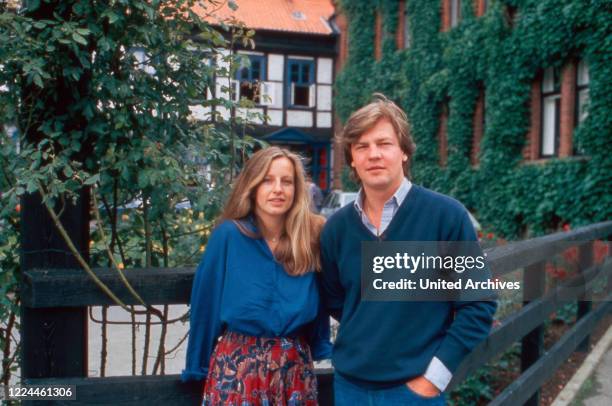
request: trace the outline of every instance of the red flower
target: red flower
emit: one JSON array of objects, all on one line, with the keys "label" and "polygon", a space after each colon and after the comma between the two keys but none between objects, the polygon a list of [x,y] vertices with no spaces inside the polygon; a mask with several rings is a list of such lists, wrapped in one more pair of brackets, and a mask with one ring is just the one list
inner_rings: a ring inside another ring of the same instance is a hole
[{"label": "red flower", "polygon": [[568,262],[574,263],[577,262],[578,256],[578,248],[576,247],[571,247],[567,249],[562,253],[563,258]]},{"label": "red flower", "polygon": [[568,223],[567,223],[562,226],[562,227],[565,232],[567,232],[571,230],[570,224]]},{"label": "red flower", "polygon": [[559,266],[556,270],[556,274],[555,276],[560,279],[565,279],[567,276],[567,272],[564,268],[560,267]]},{"label": "red flower", "polygon": [[490,233],[487,233],[487,239],[492,239],[494,238],[494,234],[492,232],[488,232]]},{"label": "red flower", "polygon": [[480,239],[484,236],[483,235],[482,231],[478,231],[477,236],[478,234],[478,239]]},{"label": "red flower", "polygon": [[593,247],[593,255],[595,264],[599,264],[603,263],[604,259],[609,255],[609,247],[608,243],[600,240],[598,240],[594,242]]}]

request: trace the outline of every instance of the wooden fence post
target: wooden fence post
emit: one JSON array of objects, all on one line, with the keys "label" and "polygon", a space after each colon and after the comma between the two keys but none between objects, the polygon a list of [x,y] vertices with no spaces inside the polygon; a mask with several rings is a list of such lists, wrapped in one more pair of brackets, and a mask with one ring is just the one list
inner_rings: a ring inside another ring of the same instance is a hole
[{"label": "wooden fence post", "polygon": [[[21,306],[22,374],[24,378],[79,376],[87,376],[87,307],[72,307],[33,309],[26,306]],[[24,196],[21,221],[22,229],[22,252],[21,265],[23,271],[34,269],[54,269],[79,268],[78,264],[60,236],[42,203],[39,195]],[[67,201],[61,218],[64,226],[83,255],[87,258],[88,224],[89,201],[87,193],[82,193],[82,197],[75,207]]]},{"label": "wooden fence post", "polygon": [[[593,257],[593,251],[594,245],[593,240],[584,244],[579,247],[578,263],[579,265],[579,272],[583,273],[587,270],[594,264]],[[590,312],[592,308],[592,302],[589,294],[583,293],[585,294],[580,295],[577,302],[577,321],[579,320]],[[577,348],[577,351],[584,352],[589,351],[590,335],[587,335]]]},{"label": "wooden fence post", "polygon": [[[605,239],[607,246],[607,253],[606,258],[612,256],[612,234]],[[607,288],[607,292],[612,292],[612,275],[608,275]]]},{"label": "wooden fence post", "polygon": [[[21,372],[25,382],[31,378],[54,377],[83,377],[87,375],[87,307],[33,308],[21,305]],[[56,77],[48,78],[48,86],[41,90],[23,80],[22,85],[23,94],[19,125],[27,142],[35,146],[49,137],[42,129],[44,123],[51,117],[66,118],[62,131],[67,136],[72,132],[81,133],[81,149],[70,158],[81,163],[91,154],[92,136],[86,136],[87,120],[83,112],[74,108],[75,104],[92,90],[88,88],[92,72],[85,70],[78,81],[65,81],[60,70]],[[81,268],[58,231],[42,200],[42,196],[36,192],[22,197],[21,228],[21,271],[25,272],[34,269],[52,270]],[[77,192],[79,196],[74,204],[70,198],[57,198],[54,209],[61,214],[59,219],[75,246],[85,260],[89,262],[89,230],[90,208],[89,191],[85,188]],[[69,22],[73,16],[73,9],[57,0],[38,3],[28,2],[33,6],[25,10],[25,15],[36,20],[54,20],[56,13]],[[78,64],[77,55],[67,52],[66,56]],[[64,176],[59,170],[58,177]],[[61,144],[54,146],[59,149]]]},{"label": "wooden fence post", "polygon": [[[542,296],[545,290],[545,282],[546,278],[545,271],[545,262],[538,262],[525,268],[523,276],[523,306],[525,306],[531,301]],[[544,325],[543,322],[522,338],[521,349],[521,371],[524,372],[542,356],[544,349]],[[540,398],[540,389],[530,398],[525,403],[526,406],[538,406]]]}]

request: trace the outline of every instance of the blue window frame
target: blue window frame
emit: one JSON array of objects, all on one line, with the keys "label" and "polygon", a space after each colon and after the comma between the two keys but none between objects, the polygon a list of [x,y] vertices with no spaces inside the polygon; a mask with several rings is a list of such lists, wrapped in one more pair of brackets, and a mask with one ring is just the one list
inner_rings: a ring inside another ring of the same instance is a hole
[{"label": "blue window frame", "polygon": [[314,85],[315,81],[314,74],[314,60],[288,59],[287,66],[287,93],[289,96],[288,100],[291,107],[314,107]]},{"label": "blue window frame", "polygon": [[238,83],[238,87],[235,91],[238,99],[244,97],[258,104],[260,103],[260,99],[259,83],[266,80],[266,63],[265,65],[266,57],[259,55],[245,55],[248,59],[248,63],[243,62],[241,66],[236,71],[235,78]]}]

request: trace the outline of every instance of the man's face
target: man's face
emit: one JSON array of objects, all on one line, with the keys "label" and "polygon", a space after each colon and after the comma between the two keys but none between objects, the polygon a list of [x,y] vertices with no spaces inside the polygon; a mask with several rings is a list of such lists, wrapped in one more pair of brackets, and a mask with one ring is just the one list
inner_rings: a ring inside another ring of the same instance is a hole
[{"label": "man's face", "polygon": [[398,138],[391,123],[386,119],[381,119],[369,130],[363,133],[359,139],[351,147],[352,161],[351,165],[356,171],[365,189],[391,192],[398,188],[404,177],[403,164],[409,157],[401,150]]}]

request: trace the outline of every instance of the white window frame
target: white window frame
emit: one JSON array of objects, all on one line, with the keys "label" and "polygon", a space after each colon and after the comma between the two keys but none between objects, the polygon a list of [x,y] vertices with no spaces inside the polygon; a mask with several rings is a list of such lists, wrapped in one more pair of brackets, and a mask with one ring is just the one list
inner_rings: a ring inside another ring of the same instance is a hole
[{"label": "white window frame", "polygon": [[413,39],[412,33],[412,29],[408,12],[406,4],[404,11],[404,32],[402,33],[404,41],[404,49],[408,49],[411,48]]},{"label": "white window frame", "polygon": [[553,67],[545,69],[542,82],[541,118],[540,153],[541,157],[546,158],[558,156],[560,137],[560,103],[561,99],[560,84],[560,75]]},{"label": "white window frame", "polygon": [[588,65],[582,60],[580,60],[577,66],[577,78],[576,82],[577,86],[577,96],[576,123],[578,124],[583,122],[587,118],[588,114],[589,92],[589,88],[590,78]]},{"label": "white window frame", "polygon": [[458,26],[461,20],[461,0],[450,0],[450,22],[451,28]]}]

